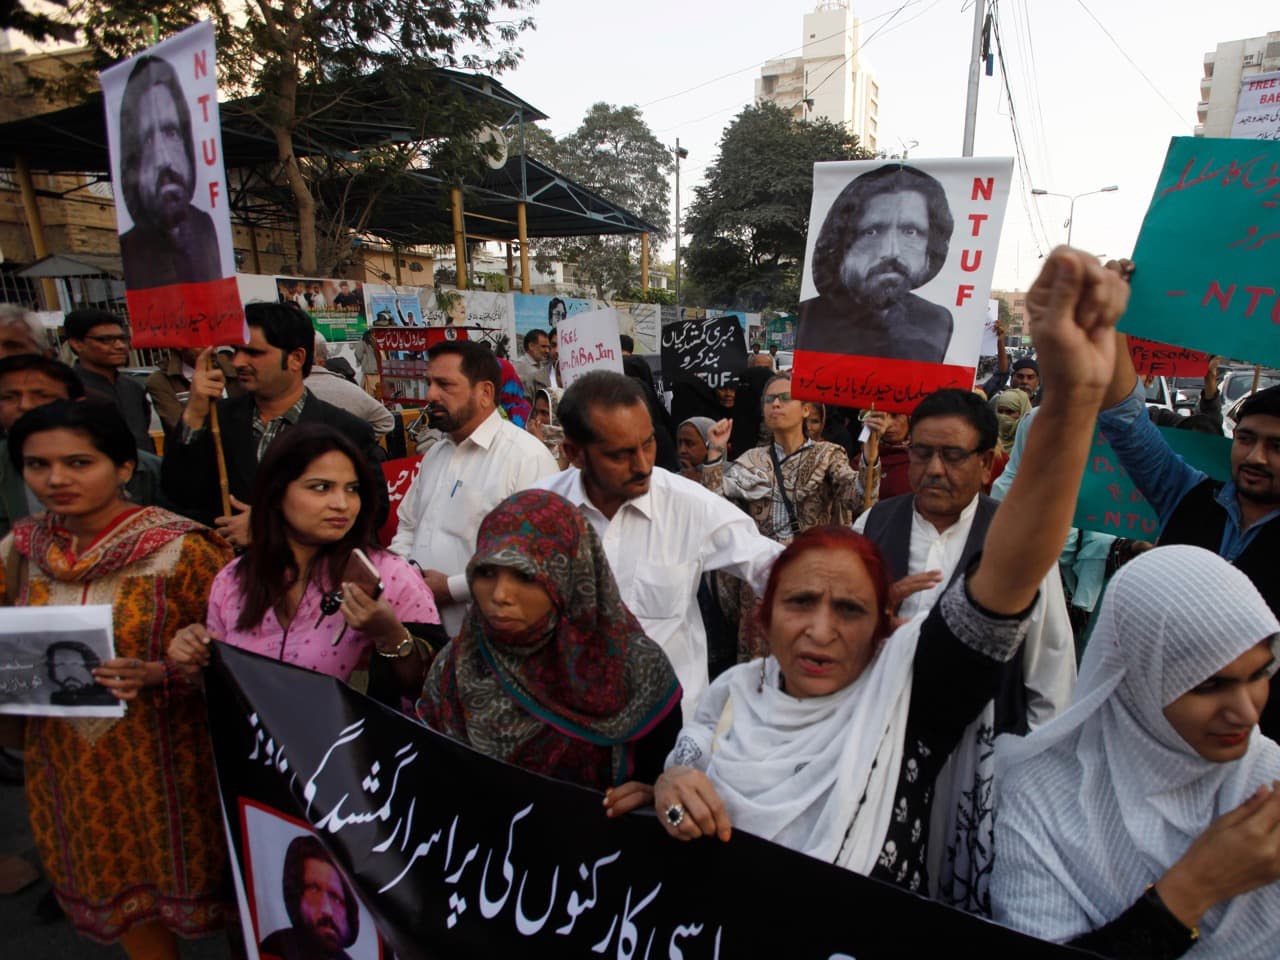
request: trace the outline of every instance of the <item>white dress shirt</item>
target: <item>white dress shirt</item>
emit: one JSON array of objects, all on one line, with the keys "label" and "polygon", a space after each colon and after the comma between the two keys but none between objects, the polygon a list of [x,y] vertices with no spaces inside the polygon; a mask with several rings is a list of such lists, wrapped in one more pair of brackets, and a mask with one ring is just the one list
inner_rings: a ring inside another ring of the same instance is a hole
[{"label": "white dress shirt", "polygon": [[367,422],[377,437],[385,436],[394,426],[394,416],[388,408],[360,387],[338,374],[331,371],[317,363],[304,381],[305,387],[322,400]]},{"label": "white dress shirt", "polygon": [[697,600],[698,583],[704,572],[723,569],[746,581],[759,596],[763,591],[773,561],[783,546],[758,534],[755,523],[737,507],[693,482],[655,466],[648,493],[624,503],[610,520],[589,501],[578,468],[570,468],[535,485],[556,492],[579,507],[598,533],[625,604],[634,613],[647,635],[665,650],[683,687],[682,707],[686,722],[692,717],[699,698],[708,685],[707,641]]},{"label": "white dress shirt", "polygon": [[[1067,706],[1076,678],[1074,638],[1067,612],[1060,574],[1054,566],[1042,582],[1023,652],[1024,682],[1027,688],[1028,723],[1032,729],[1042,725]],[[942,579],[934,588],[917,592],[902,602],[898,617],[909,619],[930,609],[953,576],[971,528],[978,502],[977,496],[965,507],[957,521],[941,533],[913,508],[911,541],[909,549],[908,576],[936,569],[942,571]],[[865,511],[854,523],[854,531],[864,533],[870,511]]]},{"label": "white dress shirt", "polygon": [[419,564],[422,569],[435,569],[448,576],[449,591],[455,603],[441,608],[442,620],[451,638],[458,634],[470,594],[464,570],[475,551],[478,529],[483,518],[506,497],[533,486],[537,480],[557,472],[558,466],[541,441],[502,418],[497,409],[458,445],[448,436],[431,446],[423,456],[420,469],[400,505],[398,527],[389,549]]}]

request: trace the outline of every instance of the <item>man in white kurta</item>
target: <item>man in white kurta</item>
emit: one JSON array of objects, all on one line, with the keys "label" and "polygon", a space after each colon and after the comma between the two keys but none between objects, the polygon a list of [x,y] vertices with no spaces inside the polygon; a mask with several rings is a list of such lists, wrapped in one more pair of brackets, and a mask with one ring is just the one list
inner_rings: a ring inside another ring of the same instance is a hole
[{"label": "man in white kurta", "polygon": [[470,595],[464,569],[474,553],[479,524],[498,503],[559,469],[541,441],[505,420],[494,406],[502,371],[488,348],[470,341],[445,341],[431,349],[428,370],[427,410],[431,424],[447,434],[424,454],[419,472],[400,505],[398,527],[389,549],[418,564],[436,599],[445,628],[451,638],[458,634]]},{"label": "man in white kurta", "polygon": [[599,535],[623,599],[647,633],[666,652],[683,687],[683,715],[689,719],[708,684],[707,643],[696,594],[703,572],[723,569],[744,580],[761,596],[773,560],[783,547],[759,534],[753,521],[738,508],[694,482],[655,467],[654,429],[641,388],[635,381],[616,373],[593,372],[572,383],[560,402],[559,416],[565,431],[564,448],[574,466],[535,485],[553,491],[578,506]]}]

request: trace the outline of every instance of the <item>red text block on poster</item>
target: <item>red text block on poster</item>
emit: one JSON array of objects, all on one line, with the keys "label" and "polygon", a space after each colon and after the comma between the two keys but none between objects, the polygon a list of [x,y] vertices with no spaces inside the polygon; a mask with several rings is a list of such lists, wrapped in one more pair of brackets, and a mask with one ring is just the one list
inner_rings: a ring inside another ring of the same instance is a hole
[{"label": "red text block on poster", "polygon": [[889,412],[910,413],[926,395],[943,388],[973,389],[975,369],[971,367],[810,351],[797,351],[794,358],[792,392],[797,399],[850,408],[883,410]]}]

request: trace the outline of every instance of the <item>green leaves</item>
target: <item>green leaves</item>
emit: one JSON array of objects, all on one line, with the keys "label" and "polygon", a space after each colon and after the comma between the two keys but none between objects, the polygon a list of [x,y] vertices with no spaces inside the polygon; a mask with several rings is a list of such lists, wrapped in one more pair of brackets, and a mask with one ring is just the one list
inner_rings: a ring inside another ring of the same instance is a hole
[{"label": "green leaves", "polygon": [[758,310],[768,307],[793,310],[798,302],[800,267],[805,247],[812,193],[812,169],[815,162],[869,158],[871,154],[860,147],[856,136],[827,120],[797,121],[778,106],[767,102],[744,109],[723,131],[717,159],[707,168],[706,182],[697,188],[683,225],[690,240],[685,256],[686,276],[690,291],[684,299],[724,308]]}]

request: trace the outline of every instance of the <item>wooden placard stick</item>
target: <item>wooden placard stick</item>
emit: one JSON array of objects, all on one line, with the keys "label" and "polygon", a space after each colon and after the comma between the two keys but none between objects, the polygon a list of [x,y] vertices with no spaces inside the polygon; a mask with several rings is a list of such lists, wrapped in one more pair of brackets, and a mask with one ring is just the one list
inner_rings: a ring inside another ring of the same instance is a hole
[{"label": "wooden placard stick", "polygon": [[[220,428],[216,400],[211,402],[209,413],[209,422],[215,454],[222,508],[222,516],[230,516],[232,513],[230,501],[229,483],[224,451],[221,442]],[[215,350],[209,353],[209,362],[211,371],[218,368]]]},{"label": "wooden placard stick", "polygon": [[[878,450],[879,434],[867,427],[868,436],[864,444],[864,452],[863,459],[867,472],[862,509],[864,512],[869,509],[871,505],[873,484],[871,464],[878,462]],[[870,413],[875,411],[874,403],[871,404]]]}]

